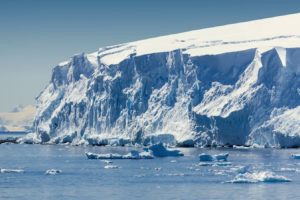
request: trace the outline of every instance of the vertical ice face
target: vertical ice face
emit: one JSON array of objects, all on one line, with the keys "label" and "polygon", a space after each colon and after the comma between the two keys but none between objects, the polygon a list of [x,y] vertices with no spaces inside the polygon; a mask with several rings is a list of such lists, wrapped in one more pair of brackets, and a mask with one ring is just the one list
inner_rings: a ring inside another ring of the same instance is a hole
[{"label": "vertical ice face", "polygon": [[[292,111],[291,121],[296,122],[298,114],[297,108],[300,104],[299,93],[300,89],[299,60],[300,49],[290,47],[300,47],[300,31],[292,27],[290,20],[297,24],[298,15],[292,15],[190,32],[98,49],[97,53],[76,55],[68,61],[60,64],[54,68],[51,81],[37,99],[38,109],[34,124],[36,142],[65,142],[99,144],[116,144],[121,145],[131,142],[146,144],[154,143],[159,140],[184,146],[199,145],[227,145],[256,144],[268,146],[300,146],[299,134],[284,126],[294,127],[293,123],[284,123],[285,116]],[[263,31],[258,34],[248,34],[249,28],[259,28]],[[285,31],[280,29],[287,24],[291,24]]]}]

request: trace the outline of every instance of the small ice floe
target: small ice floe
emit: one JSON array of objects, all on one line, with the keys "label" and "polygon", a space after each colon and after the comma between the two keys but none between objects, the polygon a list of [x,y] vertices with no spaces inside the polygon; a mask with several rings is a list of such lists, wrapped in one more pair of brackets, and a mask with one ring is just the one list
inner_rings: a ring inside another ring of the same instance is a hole
[{"label": "small ice floe", "polygon": [[86,152],[86,155],[88,159],[122,159],[122,155],[118,154],[99,154],[88,152]]},{"label": "small ice floe", "polygon": [[101,161],[107,164],[111,164],[113,162],[109,160],[103,160]]},{"label": "small ice floe", "polygon": [[174,163],[178,162],[176,161],[178,160],[172,160],[169,162]]},{"label": "small ice floe", "polygon": [[234,150],[235,149],[246,150],[251,149],[251,147],[245,146],[243,146],[233,145]]},{"label": "small ice floe", "polygon": [[216,161],[227,161],[227,159],[229,155],[230,154],[227,153],[223,154],[218,154],[213,156]]},{"label": "small ice floe", "polygon": [[291,182],[291,180],[283,176],[277,175],[271,172],[266,171],[262,171],[260,172],[251,172],[253,173],[248,172],[243,174],[239,174],[232,180],[226,182],[228,183],[267,183],[286,182]]},{"label": "small ice floe", "polygon": [[0,172],[1,173],[24,173],[24,170],[20,169],[2,169],[1,167]]},{"label": "small ice floe", "polygon": [[199,166],[212,166],[215,164],[213,163],[209,161],[210,162],[200,162],[196,165]]},{"label": "small ice floe", "polygon": [[226,166],[230,166],[233,164],[230,162],[219,162],[215,163],[211,166],[218,167],[218,166],[221,167]]},{"label": "small ice floe", "polygon": [[233,164],[230,162],[214,162],[208,161],[204,162],[202,161],[197,164],[195,165],[198,166],[205,166],[220,167],[230,166]]},{"label": "small ice floe", "polygon": [[296,159],[300,159],[300,154],[292,154],[292,158]]},{"label": "small ice floe", "polygon": [[104,169],[119,169],[120,167],[116,165],[108,165],[104,166]]},{"label": "small ice floe", "polygon": [[148,151],[148,149],[145,149],[143,152],[139,152],[135,150],[133,150],[129,153],[123,156],[123,159],[152,159],[154,158],[151,151]]},{"label": "small ice floe", "polygon": [[118,154],[99,154],[88,152],[86,152],[86,155],[88,159],[153,159],[153,156],[151,151],[137,152],[139,151],[133,150],[129,153],[124,155]]},{"label": "small ice floe", "polygon": [[186,174],[182,173],[168,173],[170,174],[166,174],[166,176],[188,176]]},{"label": "small ice floe", "polygon": [[157,143],[159,144],[155,144],[149,147],[149,148],[152,152],[154,156],[159,157],[175,157],[184,156],[184,155],[181,151],[177,150],[171,150],[165,147],[162,143]]},{"label": "small ice floe", "polygon": [[228,153],[222,154],[212,155],[204,153],[200,154],[199,157],[200,161],[205,162],[220,161],[227,161],[229,155]]},{"label": "small ice floe", "polygon": [[45,174],[48,175],[56,175],[62,173],[62,170],[56,169],[50,169],[46,171]]},{"label": "small ice floe", "polygon": [[199,157],[200,161],[205,162],[210,162],[214,160],[213,156],[212,156],[208,154],[203,153],[199,155]]}]

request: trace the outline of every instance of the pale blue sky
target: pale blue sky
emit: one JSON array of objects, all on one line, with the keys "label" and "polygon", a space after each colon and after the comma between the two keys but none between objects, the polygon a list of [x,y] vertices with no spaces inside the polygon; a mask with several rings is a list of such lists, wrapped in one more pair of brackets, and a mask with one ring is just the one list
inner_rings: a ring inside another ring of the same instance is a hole
[{"label": "pale blue sky", "polygon": [[34,99],[50,80],[51,70],[56,64],[69,58],[74,54],[81,52],[94,52],[100,47],[156,36],[237,22],[293,13],[300,12],[300,1],[290,0],[253,0],[249,1],[235,0],[186,0],[182,1],[166,0],[150,0],[146,1],[140,0],[110,0],[104,1],[86,0],[0,0],[0,111],[8,111],[18,104],[35,104]]}]

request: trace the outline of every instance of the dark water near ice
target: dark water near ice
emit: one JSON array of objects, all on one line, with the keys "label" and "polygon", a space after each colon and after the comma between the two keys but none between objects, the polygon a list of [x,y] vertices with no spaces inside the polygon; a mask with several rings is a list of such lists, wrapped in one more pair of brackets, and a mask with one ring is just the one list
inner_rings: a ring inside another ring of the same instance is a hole
[{"label": "dark water near ice", "polygon": [[[35,145],[1,144],[0,149],[0,168],[19,169],[24,169],[25,173],[0,173],[0,199],[109,199],[300,199],[299,189],[300,185],[300,160],[295,160],[290,157],[291,153],[300,153],[300,149],[279,150],[271,149],[238,150],[230,149],[202,149],[192,148],[180,149],[185,153],[185,157],[173,158],[158,158],[151,160],[113,160],[112,164],[121,167],[117,169],[104,169],[105,163],[100,160],[88,160],[83,153],[87,151],[99,153],[110,152],[127,153],[130,148],[120,147],[96,147],[49,145]],[[242,184],[224,183],[235,178],[237,172],[233,170],[236,166],[244,166],[249,165],[254,169],[260,171],[272,171],[278,175],[282,175],[292,180],[292,182],[276,183],[263,183]],[[203,152],[207,152],[212,154],[228,152],[231,166],[195,166],[199,163],[197,155]],[[54,175],[45,175],[45,171],[53,168],[62,170],[62,174]],[[294,170],[282,170],[282,168],[289,168]]]}]

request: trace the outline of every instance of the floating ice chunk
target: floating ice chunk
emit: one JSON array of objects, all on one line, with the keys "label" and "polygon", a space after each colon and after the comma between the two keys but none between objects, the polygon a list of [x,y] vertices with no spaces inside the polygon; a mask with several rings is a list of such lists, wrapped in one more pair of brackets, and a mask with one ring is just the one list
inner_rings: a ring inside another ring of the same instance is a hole
[{"label": "floating ice chunk", "polygon": [[233,164],[230,162],[218,162],[212,165],[215,167],[218,166],[230,166]]},{"label": "floating ice chunk", "polygon": [[292,154],[292,158],[296,159],[300,159],[300,154]]},{"label": "floating ice chunk", "polygon": [[212,155],[204,153],[200,154],[199,157],[200,161],[204,162],[219,161],[227,161],[227,159],[229,155],[228,153],[222,154]]},{"label": "floating ice chunk", "polygon": [[86,157],[87,155],[88,159],[152,159],[153,157],[152,152],[150,151],[139,152],[135,150],[132,150],[131,152],[125,155],[115,154],[97,154],[89,152],[86,152]]},{"label": "floating ice chunk", "polygon": [[169,162],[174,163],[178,162],[176,161],[178,160],[172,160]]},{"label": "floating ice chunk", "polygon": [[105,168],[103,169],[116,169],[121,168],[115,165],[107,165],[103,167]]},{"label": "floating ice chunk", "polygon": [[201,162],[196,165],[197,166],[213,166],[213,163],[210,161],[204,161],[206,162]]},{"label": "floating ice chunk", "polygon": [[48,175],[55,175],[63,172],[61,171],[63,170],[55,169],[50,169],[46,171],[45,174]]},{"label": "floating ice chunk", "polygon": [[24,170],[20,169],[0,169],[0,172],[3,173],[24,173]]},{"label": "floating ice chunk", "polygon": [[121,157],[124,159],[153,159],[153,156],[151,152],[149,151],[139,152],[135,150],[132,150],[131,152]]},{"label": "floating ice chunk", "polygon": [[210,162],[214,160],[213,158],[214,157],[208,154],[203,153],[199,155],[199,157],[200,161],[205,162]]},{"label": "floating ice chunk", "polygon": [[113,162],[109,160],[103,160],[101,161],[107,164],[111,164]]},{"label": "floating ice chunk", "polygon": [[227,161],[227,159],[229,155],[228,153],[224,153],[226,154],[221,154],[215,155],[213,156],[216,161]]},{"label": "floating ice chunk", "polygon": [[234,150],[235,149],[246,150],[251,149],[251,147],[243,146],[233,145]]},{"label": "floating ice chunk", "polygon": [[159,157],[173,157],[184,156],[184,155],[181,151],[177,150],[171,150],[166,148],[162,143],[158,143],[158,144],[153,145],[148,148],[152,151],[152,152],[154,156]]},{"label": "floating ice chunk", "polygon": [[263,182],[267,183],[286,182],[291,182],[291,180],[283,176],[277,175],[271,172],[265,171],[261,171],[263,172],[256,172],[250,173],[248,172],[243,174],[239,174],[232,180],[228,181],[228,183],[256,183]]},{"label": "floating ice chunk", "polygon": [[88,159],[122,159],[122,155],[118,154],[97,154],[89,152],[86,152],[86,157],[87,155]]},{"label": "floating ice chunk", "polygon": [[182,173],[170,173],[165,176],[188,176],[186,174]]}]

